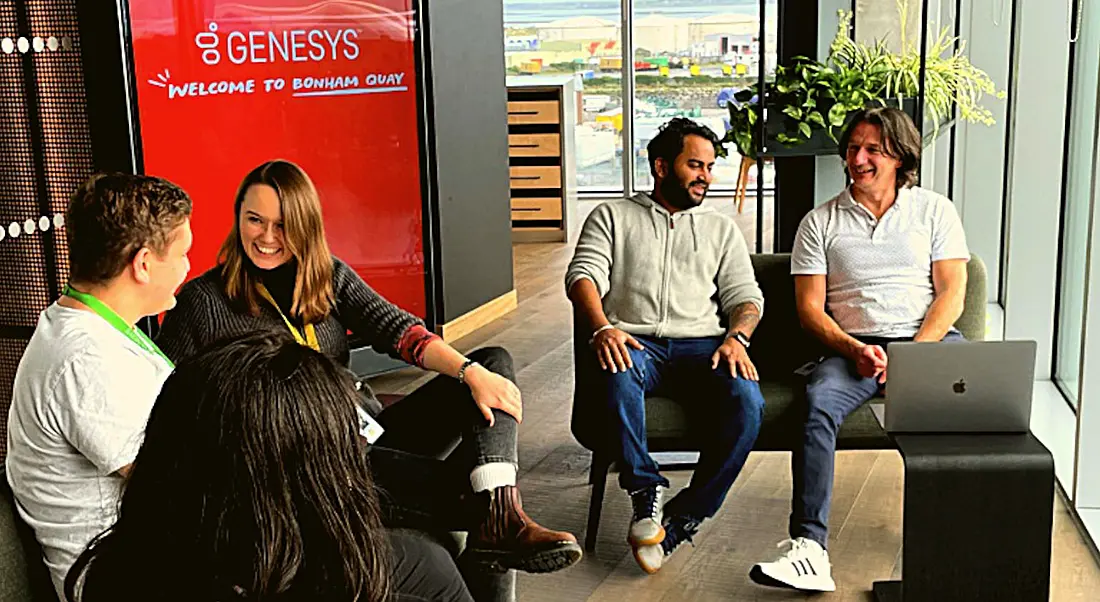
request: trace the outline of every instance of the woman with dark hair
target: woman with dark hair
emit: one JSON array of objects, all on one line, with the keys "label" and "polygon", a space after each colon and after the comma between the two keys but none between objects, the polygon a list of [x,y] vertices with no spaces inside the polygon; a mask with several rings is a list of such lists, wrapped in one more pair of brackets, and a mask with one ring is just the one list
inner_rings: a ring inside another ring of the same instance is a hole
[{"label": "woman with dark hair", "polygon": [[464,601],[471,598],[452,560],[443,548],[412,536],[393,536],[392,546],[380,523],[379,504],[370,472],[360,449],[357,391],[348,373],[323,355],[300,345],[284,333],[265,333],[227,342],[180,363],[166,382],[150,414],[144,440],[126,485],[116,524],[90,544],[66,579],[66,599],[90,602],[145,599],[196,602],[323,600],[373,602],[395,599]]},{"label": "woman with dark hair", "polygon": [[502,348],[485,348],[465,356],[426,329],[422,321],[378,295],[347,265],[331,255],[325,236],[319,195],[305,172],[293,163],[275,159],[256,168],[242,180],[234,205],[234,226],[221,247],[218,265],[181,288],[177,307],[166,315],[157,342],[172,360],[186,358],[205,345],[229,336],[272,329],[290,332],[300,344],[319,350],[345,366],[350,358],[349,330],[374,349],[441,375],[385,410],[363,383],[363,400],[385,430],[370,452],[370,459],[381,489],[384,515],[388,525],[412,523],[414,527],[469,531],[464,561],[493,570],[556,571],[577,562],[582,554],[573,535],[543,528],[524,513],[516,485],[518,424],[522,416],[520,393],[515,385],[511,357]]}]

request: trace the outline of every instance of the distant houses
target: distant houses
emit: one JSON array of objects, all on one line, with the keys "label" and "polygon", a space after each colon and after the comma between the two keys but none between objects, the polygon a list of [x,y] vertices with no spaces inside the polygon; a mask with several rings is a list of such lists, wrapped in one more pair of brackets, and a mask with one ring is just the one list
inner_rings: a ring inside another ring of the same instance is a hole
[{"label": "distant houses", "polygon": [[[757,64],[759,21],[756,16],[741,14],[721,14],[698,18],[679,18],[652,13],[634,22],[634,43],[639,59],[654,56],[689,58],[701,61],[749,67]],[[530,65],[538,63],[538,70],[550,65],[573,64],[577,70],[617,71],[621,66],[622,49],[619,44],[621,23],[595,16],[577,16],[505,32],[506,63],[510,69],[537,73]],[[768,47],[775,49],[775,22],[769,18],[766,29]],[[669,65],[667,59],[660,63],[654,61],[651,68]]]}]

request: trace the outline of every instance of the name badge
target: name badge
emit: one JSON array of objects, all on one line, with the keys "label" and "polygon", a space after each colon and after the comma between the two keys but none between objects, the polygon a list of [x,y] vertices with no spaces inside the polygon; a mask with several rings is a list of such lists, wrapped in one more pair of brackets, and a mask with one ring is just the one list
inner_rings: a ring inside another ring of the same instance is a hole
[{"label": "name badge", "polygon": [[365,438],[369,444],[374,444],[380,438],[385,429],[372,417],[364,410],[360,406],[356,405],[357,413],[359,417],[360,427],[359,434]]}]

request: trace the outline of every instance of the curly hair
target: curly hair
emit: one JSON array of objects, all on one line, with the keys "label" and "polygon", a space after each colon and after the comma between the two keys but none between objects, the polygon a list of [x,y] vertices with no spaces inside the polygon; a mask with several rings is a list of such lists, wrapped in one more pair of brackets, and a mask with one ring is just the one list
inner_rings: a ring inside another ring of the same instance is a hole
[{"label": "curly hair", "polygon": [[660,127],[658,134],[651,139],[647,146],[647,151],[652,177],[657,178],[656,159],[664,159],[670,167],[683,150],[685,137],[691,135],[699,136],[711,142],[717,154],[720,147],[720,139],[709,127],[697,123],[687,118],[678,117],[672,119]]},{"label": "curly hair", "polygon": [[193,202],[180,187],[162,178],[141,175],[119,174],[97,174],[82,183],[71,197],[66,214],[70,271],[73,282],[101,284],[119,275],[142,248],[148,248],[162,256],[172,241],[172,233],[191,216]]}]

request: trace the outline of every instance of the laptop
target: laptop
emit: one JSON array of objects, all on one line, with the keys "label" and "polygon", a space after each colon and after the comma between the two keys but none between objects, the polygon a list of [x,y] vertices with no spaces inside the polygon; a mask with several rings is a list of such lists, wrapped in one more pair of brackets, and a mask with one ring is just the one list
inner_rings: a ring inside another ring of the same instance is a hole
[{"label": "laptop", "polygon": [[872,408],[881,425],[890,433],[1027,433],[1029,429],[1037,344],[1033,341],[991,341],[979,342],[915,343],[907,342],[891,343],[888,347],[888,375],[885,404],[873,404]]}]

